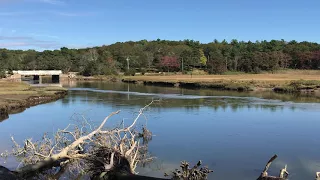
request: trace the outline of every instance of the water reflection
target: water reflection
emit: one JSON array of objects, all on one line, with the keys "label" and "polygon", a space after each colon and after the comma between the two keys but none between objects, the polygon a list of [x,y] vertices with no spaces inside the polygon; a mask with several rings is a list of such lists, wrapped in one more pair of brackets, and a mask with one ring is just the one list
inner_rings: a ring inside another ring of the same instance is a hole
[{"label": "water reflection", "polygon": [[161,99],[163,103],[162,102],[161,108],[169,108],[184,107],[187,111],[190,110],[198,109],[204,106],[214,109],[215,111],[219,111],[219,109],[226,110],[224,109],[231,108],[235,113],[238,109],[247,108],[264,109],[274,111],[281,109],[284,107],[290,107],[293,112],[297,108],[303,108],[305,109],[316,108],[319,106],[314,106],[314,103],[300,103],[284,102],[277,100],[270,100],[251,97],[218,96],[206,96],[192,95],[170,94],[168,93],[177,93],[172,91],[166,91],[163,93],[151,93],[109,90],[105,90],[88,88],[71,88],[69,94],[69,98],[63,100],[63,104],[67,104],[71,101],[74,102],[78,96],[83,96],[82,102],[94,104],[121,104],[125,106],[133,106],[142,105],[155,99]]},{"label": "water reflection", "polygon": [[185,160],[195,163],[199,160],[216,171],[209,177],[215,179],[253,179],[258,177],[267,160],[275,153],[280,156],[272,167],[270,172],[276,174],[283,165],[287,164],[293,180],[312,179],[319,163],[320,139],[319,122],[320,105],[317,98],[278,94],[270,92],[245,92],[241,93],[206,90],[197,90],[115,83],[91,82],[76,82],[76,84],[64,84],[65,87],[72,87],[67,97],[58,101],[34,107],[19,114],[11,115],[9,119],[0,123],[0,149],[9,149],[12,145],[10,141],[10,135],[14,132],[19,142],[28,137],[38,138],[45,132],[52,133],[58,128],[63,128],[70,123],[70,117],[75,113],[87,112],[85,116],[97,124],[107,115],[111,112],[121,109],[121,114],[109,121],[107,125],[119,124],[124,118],[126,123],[133,118],[138,110],[153,99],[162,99],[161,103],[154,104],[146,114],[147,120],[143,118],[138,123],[139,128],[147,122],[148,128],[156,136],[147,144],[150,154],[157,157],[157,161],[149,166],[138,170],[142,174],[161,177],[164,173],[179,167],[180,161]]},{"label": "water reflection", "polygon": [[169,87],[147,86],[135,84],[119,83],[90,82],[68,81],[61,82],[64,87],[73,88],[75,87],[80,88],[85,88],[99,90],[104,90],[121,91],[126,92],[128,98],[135,93],[163,94],[170,94],[187,95],[210,96],[216,96],[239,97],[253,97],[265,99],[278,100],[288,102],[315,103],[320,103],[320,97],[313,96],[312,94],[285,94],[277,93],[270,91],[256,91],[244,92],[224,91],[220,91],[208,89],[188,89]]}]

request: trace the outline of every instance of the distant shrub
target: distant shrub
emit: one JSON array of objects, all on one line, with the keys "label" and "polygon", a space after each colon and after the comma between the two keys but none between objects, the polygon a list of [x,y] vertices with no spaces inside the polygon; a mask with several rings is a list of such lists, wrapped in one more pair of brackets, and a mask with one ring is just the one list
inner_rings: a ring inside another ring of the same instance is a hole
[{"label": "distant shrub", "polygon": [[118,73],[117,69],[106,67],[105,66],[102,70],[102,74],[105,75],[118,75]]},{"label": "distant shrub", "polygon": [[141,68],[140,71],[141,71],[141,75],[145,75],[146,71],[146,69],[145,68]]},{"label": "distant shrub", "polygon": [[261,72],[261,69],[258,67],[254,67],[253,72],[253,73],[258,74],[262,73]]},{"label": "distant shrub", "polygon": [[188,71],[187,70],[183,70],[182,73],[183,74],[188,74]]},{"label": "distant shrub", "polygon": [[135,76],[136,71],[133,69],[129,69],[131,70],[127,70],[124,74],[126,76]]},{"label": "distant shrub", "polygon": [[206,71],[197,69],[194,69],[192,72],[193,75],[207,75],[208,73]]},{"label": "distant shrub", "polygon": [[0,78],[5,78],[6,76],[6,74],[4,70],[2,69],[0,69]]}]

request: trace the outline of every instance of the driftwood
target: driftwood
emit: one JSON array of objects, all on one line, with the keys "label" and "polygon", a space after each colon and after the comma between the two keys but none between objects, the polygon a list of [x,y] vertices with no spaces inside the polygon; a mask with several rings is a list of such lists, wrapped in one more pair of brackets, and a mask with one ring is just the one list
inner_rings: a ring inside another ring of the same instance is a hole
[{"label": "driftwood", "polygon": [[171,176],[172,179],[175,180],[206,180],[209,174],[213,172],[214,171],[210,170],[206,167],[200,167],[202,164],[202,162],[200,161],[194,166],[191,168],[189,167],[189,163],[185,161],[182,161],[180,166],[181,170],[177,169],[174,170],[176,171],[171,172],[171,175],[166,173],[165,174],[166,177]]},{"label": "driftwood", "polygon": [[317,172],[316,175],[316,179],[314,180],[320,180],[320,172]]},{"label": "driftwood", "polygon": [[289,173],[287,170],[287,165],[282,169],[281,169],[278,177],[274,176],[269,176],[267,170],[268,172],[268,170],[272,163],[277,157],[277,155],[274,155],[268,162],[265,167],[263,171],[257,180],[287,180]]},{"label": "driftwood", "polygon": [[[56,154],[52,154],[53,151],[55,147],[54,145],[50,151],[49,155],[45,155],[38,152],[33,153],[38,156],[44,157],[44,159],[34,164],[27,165],[17,170],[16,172],[24,177],[28,177],[30,175],[34,175],[35,172],[39,172],[52,167],[58,164],[58,166],[61,162],[66,161],[71,159],[86,158],[87,155],[79,154],[76,149],[78,147],[86,141],[91,139],[92,137],[98,133],[100,133],[102,128],[109,118],[116,114],[117,114],[121,111],[119,111],[111,113],[109,116],[106,117],[98,128],[87,135],[79,138],[69,145],[61,150],[60,152]],[[29,140],[27,140],[26,146],[32,146],[34,150],[36,149],[34,144]]]},{"label": "driftwood", "polygon": [[[22,147],[12,138],[14,145],[13,153],[2,153],[2,157],[12,155],[18,158],[24,166],[18,169],[13,173],[23,178],[37,177],[42,174],[50,173],[56,176],[61,176],[66,168],[73,170],[78,173],[86,173],[85,170],[91,175],[102,177],[109,174],[112,171],[119,172],[119,167],[122,167],[125,175],[134,175],[138,163],[143,161],[142,159],[140,142],[137,135],[133,130],[136,123],[143,113],[155,101],[153,101],[141,109],[136,117],[131,124],[127,127],[116,128],[109,130],[103,129],[106,122],[113,116],[120,113],[120,111],[113,112],[103,120],[99,127],[93,130],[91,125],[85,120],[85,126],[77,126],[72,130],[70,130],[70,125],[66,128],[62,130],[58,130],[53,141],[44,134],[42,141],[34,142],[30,139],[27,139]],[[101,170],[92,172],[90,168],[89,164],[98,166]],[[59,171],[52,173],[54,167],[58,167]],[[91,129],[91,133],[87,131]],[[117,161],[121,159],[123,161]]]}]

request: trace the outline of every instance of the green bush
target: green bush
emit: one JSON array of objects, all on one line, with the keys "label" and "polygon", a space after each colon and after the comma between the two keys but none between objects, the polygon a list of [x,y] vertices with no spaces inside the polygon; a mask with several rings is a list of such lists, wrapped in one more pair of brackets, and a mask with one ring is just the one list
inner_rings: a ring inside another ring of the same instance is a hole
[{"label": "green bush", "polygon": [[126,76],[135,76],[136,71],[134,70],[136,69],[129,69],[131,70],[127,70],[124,74]]},{"label": "green bush", "polygon": [[253,69],[253,73],[256,74],[260,74],[261,73],[261,69],[258,67],[254,67]]},{"label": "green bush", "polygon": [[105,66],[102,70],[102,75],[118,75],[117,69],[106,67]]},{"label": "green bush", "polygon": [[99,75],[98,70],[98,65],[94,62],[89,62],[85,67],[83,70],[83,71],[80,72],[81,75],[86,76],[90,76]]},{"label": "green bush", "polygon": [[146,71],[146,69],[145,68],[141,68],[140,72],[141,70],[141,75],[145,75]]}]

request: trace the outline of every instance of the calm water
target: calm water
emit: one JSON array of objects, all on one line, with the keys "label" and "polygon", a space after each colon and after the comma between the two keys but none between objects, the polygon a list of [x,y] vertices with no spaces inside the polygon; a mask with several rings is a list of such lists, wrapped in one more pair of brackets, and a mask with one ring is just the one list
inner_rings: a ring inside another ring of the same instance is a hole
[{"label": "calm water", "polygon": [[[289,95],[283,95],[271,93],[241,93],[204,90],[192,90],[164,87],[154,87],[129,84],[93,83],[86,82],[64,85],[70,88],[69,95],[63,99],[50,103],[30,108],[21,113],[12,115],[7,120],[0,122],[0,152],[11,148],[10,135],[14,135],[18,141],[28,138],[38,139],[45,132],[52,133],[59,128],[63,128],[75,119],[74,113],[82,113],[91,121],[98,125],[110,112],[122,109],[121,113],[109,122],[109,127],[124,120],[128,125],[138,110],[153,99],[162,99],[161,103],[153,106],[146,114],[147,119],[140,119],[139,126],[147,123],[147,126],[155,135],[149,145],[149,152],[158,159],[148,167],[139,169],[140,174],[162,177],[163,173],[178,168],[181,160],[187,160],[193,164],[200,160],[215,171],[209,179],[256,179],[271,156],[278,154],[279,158],[274,162],[270,172],[277,175],[280,169],[287,163],[291,179],[299,180],[304,179],[313,179],[316,171],[320,171],[320,103],[319,99]],[[12,168],[17,166],[12,160],[4,166]]]}]

